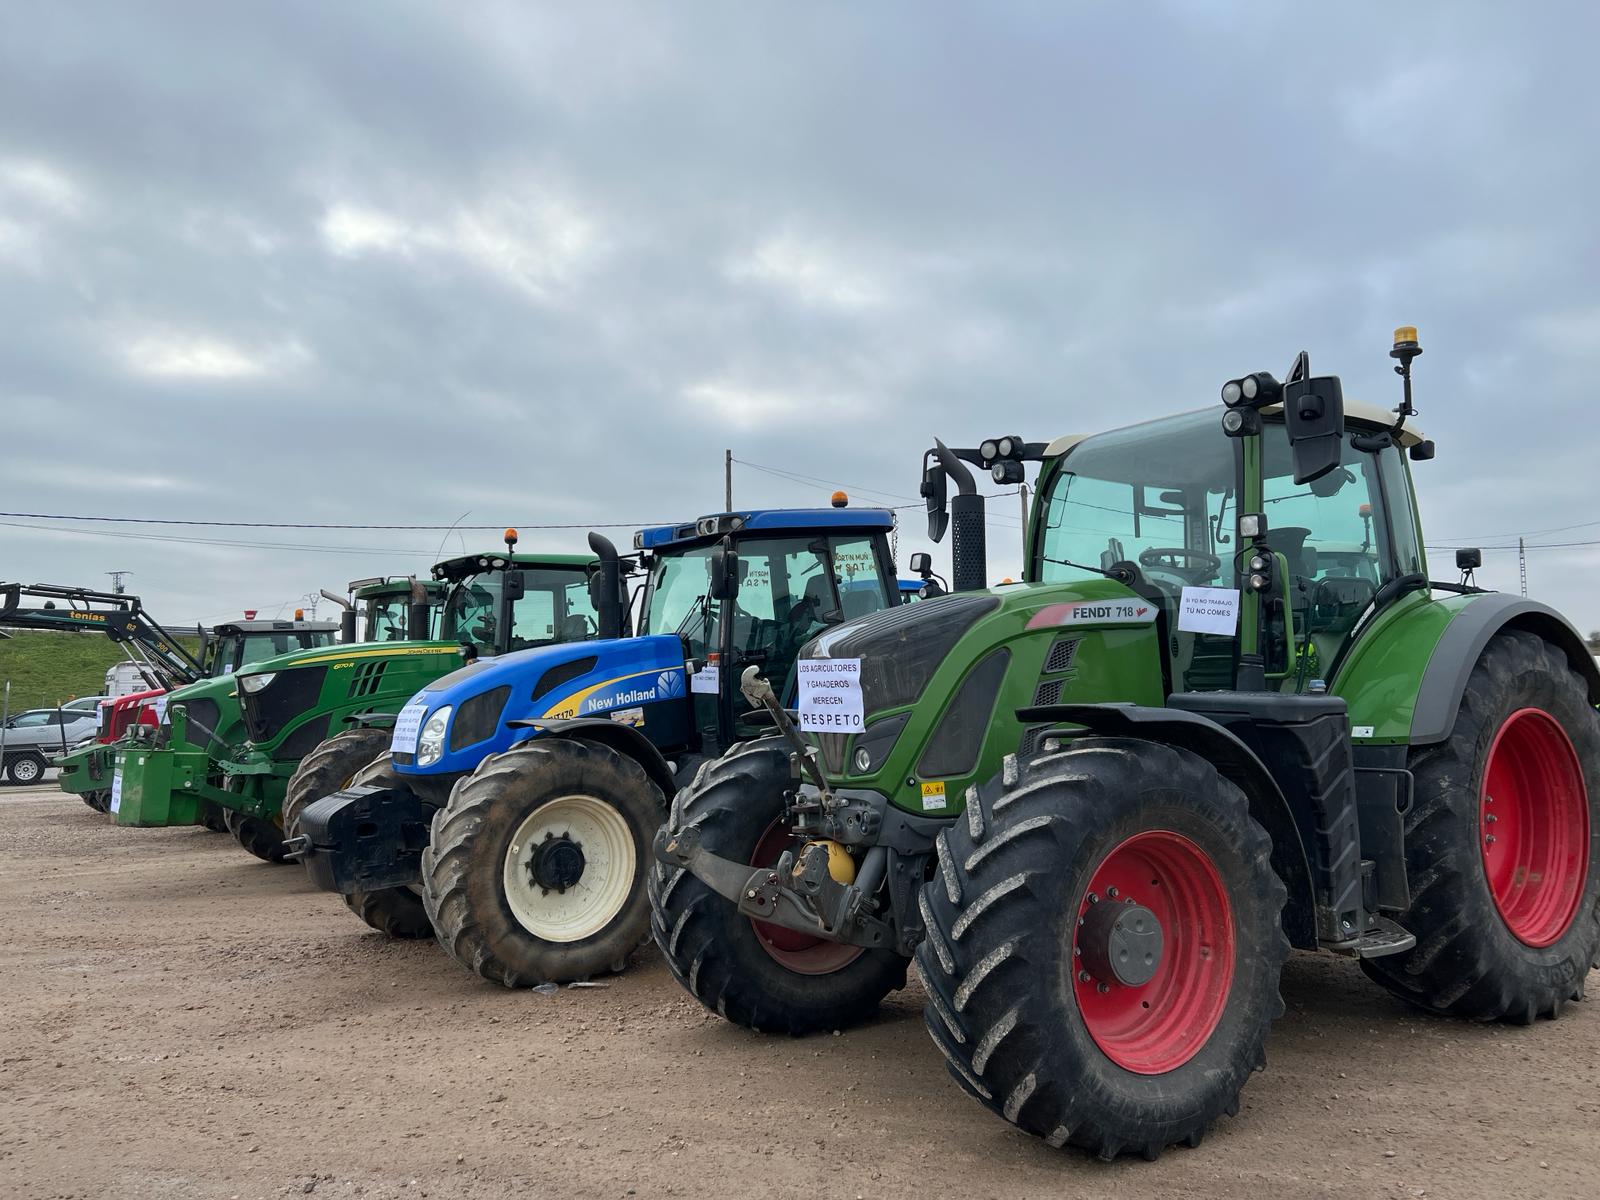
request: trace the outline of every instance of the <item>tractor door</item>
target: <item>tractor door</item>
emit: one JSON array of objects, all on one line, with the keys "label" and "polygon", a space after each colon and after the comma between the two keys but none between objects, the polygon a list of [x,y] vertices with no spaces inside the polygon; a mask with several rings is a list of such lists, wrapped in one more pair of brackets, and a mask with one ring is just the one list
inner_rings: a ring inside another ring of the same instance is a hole
[{"label": "tractor door", "polygon": [[1406,466],[1397,447],[1366,451],[1355,448],[1356,432],[1343,435],[1340,465],[1311,484],[1295,485],[1286,428],[1281,421],[1268,421],[1262,435],[1263,505],[1268,527],[1266,541],[1277,557],[1282,582],[1263,604],[1261,637],[1269,680],[1283,691],[1306,692],[1312,680],[1330,678],[1332,666],[1381,586],[1404,575],[1426,572]]},{"label": "tractor door", "polygon": [[1129,566],[1137,572],[1136,590],[1159,605],[1161,644],[1173,692],[1231,689],[1236,678],[1236,635],[1180,630],[1178,617],[1185,587],[1233,589],[1239,587],[1236,531],[1242,467],[1238,440],[1218,437],[1215,416],[1208,411],[1160,420],[1083,440],[1042,477],[1034,518],[1030,582],[1068,582],[1095,578],[1117,566]]}]

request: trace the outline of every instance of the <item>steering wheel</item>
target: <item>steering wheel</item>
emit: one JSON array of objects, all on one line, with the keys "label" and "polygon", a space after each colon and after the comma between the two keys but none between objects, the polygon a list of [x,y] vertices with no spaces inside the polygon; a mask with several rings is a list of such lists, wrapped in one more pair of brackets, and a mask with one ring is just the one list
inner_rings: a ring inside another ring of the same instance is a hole
[{"label": "steering wheel", "polygon": [[1217,555],[1184,547],[1150,547],[1139,552],[1138,562],[1146,568],[1164,570],[1176,573],[1194,572],[1194,579],[1214,578],[1221,569],[1222,561]]}]

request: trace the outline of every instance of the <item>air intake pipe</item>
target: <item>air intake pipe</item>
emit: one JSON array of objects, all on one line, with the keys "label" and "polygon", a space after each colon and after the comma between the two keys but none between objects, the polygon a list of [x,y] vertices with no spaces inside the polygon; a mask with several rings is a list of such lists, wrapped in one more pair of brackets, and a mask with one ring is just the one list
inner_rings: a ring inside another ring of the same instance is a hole
[{"label": "air intake pipe", "polygon": [[588,544],[598,561],[598,565],[589,578],[590,597],[597,614],[599,639],[615,639],[621,637],[623,628],[623,608],[619,554],[613,543],[603,535],[592,531],[588,535]]}]

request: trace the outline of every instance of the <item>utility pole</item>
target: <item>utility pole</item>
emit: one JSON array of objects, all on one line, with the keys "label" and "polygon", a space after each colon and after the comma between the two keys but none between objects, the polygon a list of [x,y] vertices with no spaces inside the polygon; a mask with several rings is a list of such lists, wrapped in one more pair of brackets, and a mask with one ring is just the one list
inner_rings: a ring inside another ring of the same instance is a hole
[{"label": "utility pole", "polygon": [[726,449],[724,464],[725,486],[725,499],[724,512],[733,512],[732,485],[732,454],[731,449]]},{"label": "utility pole", "polygon": [[1519,537],[1519,568],[1521,593],[1525,598],[1527,594],[1527,579],[1525,545],[1524,538]]},{"label": "utility pole", "polygon": [[134,573],[126,570],[107,571],[106,573],[112,580],[112,590],[114,594],[120,595],[125,593],[125,588],[123,582],[123,578]]}]

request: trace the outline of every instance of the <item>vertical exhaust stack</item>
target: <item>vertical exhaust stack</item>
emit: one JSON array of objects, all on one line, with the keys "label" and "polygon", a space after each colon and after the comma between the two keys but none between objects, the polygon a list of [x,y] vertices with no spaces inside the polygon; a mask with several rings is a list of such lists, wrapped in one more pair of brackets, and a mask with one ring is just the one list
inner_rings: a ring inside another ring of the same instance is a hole
[{"label": "vertical exhaust stack", "polygon": [[320,589],[320,596],[340,606],[342,610],[340,617],[340,644],[351,644],[357,641],[357,615],[354,603],[326,589]]},{"label": "vertical exhaust stack", "polygon": [[956,592],[981,590],[987,586],[985,497],[977,492],[974,479],[969,469],[943,442],[936,439],[936,454],[943,473],[957,484],[959,494],[949,499],[950,521],[952,532],[952,590]]},{"label": "vertical exhaust stack", "polygon": [[431,628],[432,607],[429,602],[426,585],[412,577],[407,615],[406,635],[407,640],[418,641],[430,640]]},{"label": "vertical exhaust stack", "polygon": [[621,595],[621,571],[618,551],[610,540],[597,532],[589,532],[588,544],[598,561],[598,568],[590,578],[591,601],[596,610],[598,619],[598,635],[600,639],[616,639],[622,637],[623,621],[623,603]]}]

